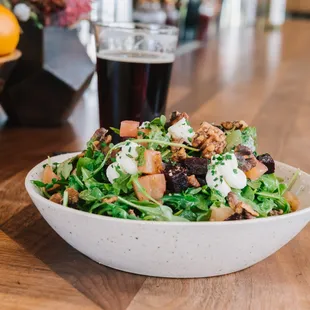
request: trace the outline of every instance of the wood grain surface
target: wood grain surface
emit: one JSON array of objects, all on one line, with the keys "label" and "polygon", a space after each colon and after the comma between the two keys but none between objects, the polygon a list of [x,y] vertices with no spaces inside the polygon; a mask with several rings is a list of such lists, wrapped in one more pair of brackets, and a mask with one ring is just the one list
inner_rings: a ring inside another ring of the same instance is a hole
[{"label": "wood grain surface", "polygon": [[[43,129],[31,128],[12,128],[3,122],[0,131],[0,238],[0,310],[75,309],[107,309],[118,310],[171,309],[310,309],[310,226],[306,227],[296,238],[275,254],[258,264],[241,272],[219,277],[203,279],[162,279],[139,276],[117,271],[93,262],[64,242],[47,224],[33,205],[24,188],[24,179],[30,168],[53,152],[80,150],[91,134],[98,126],[98,113],[95,80],[67,125],[60,128]],[[310,115],[310,23],[303,21],[288,21],[281,32],[257,33],[251,28],[226,30],[200,48],[178,57],[174,67],[167,114],[175,109],[187,111],[195,128],[202,120],[215,121],[234,119],[244,119],[258,128],[260,151],[272,153],[276,159],[301,168],[310,173],[309,149]]]}]

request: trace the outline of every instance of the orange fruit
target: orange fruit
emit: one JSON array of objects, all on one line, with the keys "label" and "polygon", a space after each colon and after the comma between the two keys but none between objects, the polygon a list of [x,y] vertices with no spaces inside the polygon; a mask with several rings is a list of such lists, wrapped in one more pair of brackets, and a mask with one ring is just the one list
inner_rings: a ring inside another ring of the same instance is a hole
[{"label": "orange fruit", "polygon": [[11,53],[15,50],[17,45],[19,41],[20,31],[20,27],[17,19],[13,13],[8,9],[0,4],[0,56],[3,56]]}]

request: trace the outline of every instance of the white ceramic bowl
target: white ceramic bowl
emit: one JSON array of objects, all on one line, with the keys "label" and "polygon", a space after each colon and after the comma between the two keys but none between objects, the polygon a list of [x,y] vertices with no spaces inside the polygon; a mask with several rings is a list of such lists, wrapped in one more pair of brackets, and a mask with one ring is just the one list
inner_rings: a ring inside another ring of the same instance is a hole
[{"label": "white ceramic bowl", "polygon": [[[310,219],[310,209],[308,205],[310,198],[310,175],[303,173],[294,187],[295,192],[298,188],[303,209],[291,214],[268,218],[227,222],[200,222],[194,223],[172,222],[150,222],[119,219],[92,214],[76,210],[53,203],[41,196],[30,180],[41,180],[44,161],[39,164],[30,171],[26,178],[25,185],[32,200],[42,215],[52,228],[69,244],[96,262],[117,269],[133,273],[152,276],[184,278],[205,277],[227,274],[241,270],[259,262],[274,253],[296,236],[307,224]],[[277,163],[277,175],[289,180],[296,169],[281,163]],[[61,162],[76,154],[67,154],[50,158],[54,162]]]}]

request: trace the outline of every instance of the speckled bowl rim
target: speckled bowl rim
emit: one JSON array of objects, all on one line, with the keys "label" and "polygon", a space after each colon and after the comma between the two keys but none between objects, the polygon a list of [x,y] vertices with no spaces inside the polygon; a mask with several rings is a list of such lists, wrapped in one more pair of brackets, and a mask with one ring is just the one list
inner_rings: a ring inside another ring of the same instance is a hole
[{"label": "speckled bowl rim", "polygon": [[[34,196],[41,203],[49,206],[55,209],[60,208],[69,212],[78,214],[86,216],[86,217],[100,219],[104,221],[110,221],[117,222],[125,224],[133,224],[137,223],[140,225],[148,225],[159,226],[163,225],[172,226],[198,226],[221,225],[225,226],[234,225],[250,225],[254,224],[263,223],[267,221],[278,221],[286,219],[304,215],[308,215],[310,222],[310,207],[308,206],[302,209],[292,213],[279,216],[269,217],[265,218],[261,218],[239,221],[203,222],[176,222],[154,221],[145,221],[141,220],[135,221],[135,220],[115,218],[103,215],[99,215],[85,212],[80,210],[73,209],[68,207],[64,207],[45,198],[36,191],[36,187],[31,183],[33,173],[49,161],[46,159],[38,164],[29,171],[25,179],[25,187],[30,197]],[[57,162],[57,158],[61,158],[65,157],[68,158],[73,157],[80,153],[78,152],[59,155],[49,158],[53,162]],[[276,162],[285,168],[290,169],[298,169],[283,163]],[[300,172],[305,175],[310,175],[302,171]],[[310,194],[309,196],[309,202],[310,200]]]}]

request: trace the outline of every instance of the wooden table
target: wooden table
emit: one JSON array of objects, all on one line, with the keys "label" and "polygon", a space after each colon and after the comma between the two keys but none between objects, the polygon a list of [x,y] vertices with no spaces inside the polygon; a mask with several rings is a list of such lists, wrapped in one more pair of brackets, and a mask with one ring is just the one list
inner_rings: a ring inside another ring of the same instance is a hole
[{"label": "wooden table", "polygon": [[[61,128],[47,129],[32,129],[3,127],[0,131],[0,223],[2,230],[0,234],[0,310],[37,309],[124,309],[133,310],[156,309],[310,309],[310,226],[285,247],[264,261],[242,272],[214,278],[181,280],[175,279],[160,279],[134,275],[116,271],[93,262],[65,243],[45,222],[31,202],[24,188],[24,179],[28,170],[47,155],[57,151],[72,151],[81,149],[98,124],[95,86],[91,86],[87,94],[87,101],[79,106],[68,125]],[[260,150],[271,152],[277,159],[310,172],[309,150],[310,114],[310,22],[288,22],[282,32],[275,32],[256,34],[250,28],[242,31],[234,30],[221,33],[218,39],[210,40],[206,46],[178,57],[174,69],[172,86],[169,98],[168,112],[176,109],[188,112],[195,127],[203,120],[215,121],[230,119],[244,119],[258,127]]]}]

